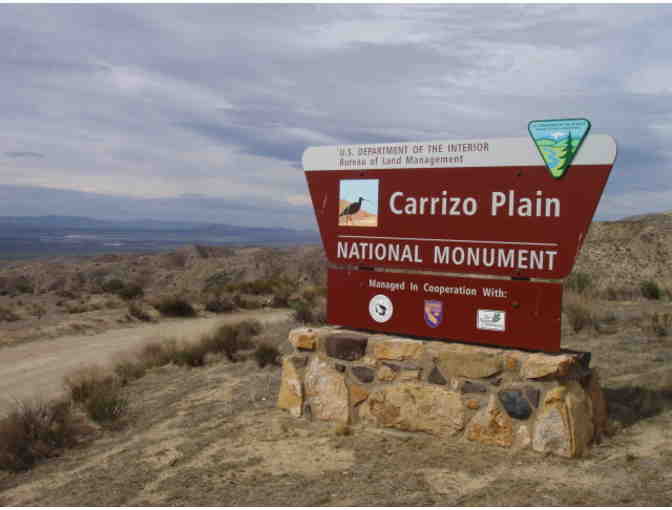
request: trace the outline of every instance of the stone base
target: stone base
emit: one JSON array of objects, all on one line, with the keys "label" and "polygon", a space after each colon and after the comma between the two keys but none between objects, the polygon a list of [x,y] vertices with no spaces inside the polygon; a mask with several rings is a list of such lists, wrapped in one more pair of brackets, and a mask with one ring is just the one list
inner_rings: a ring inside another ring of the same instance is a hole
[{"label": "stone base", "polygon": [[606,408],[596,370],[589,368],[590,355],[586,353],[563,353],[555,355],[437,341],[422,341],[402,337],[363,333],[340,328],[326,327],[317,329],[303,328],[292,330],[288,336],[295,352],[284,357],[282,379],[277,405],[293,415],[348,424],[358,424],[430,433],[439,437],[452,437],[510,448],[529,448],[542,453],[548,452],[567,457],[581,456],[604,431]]}]

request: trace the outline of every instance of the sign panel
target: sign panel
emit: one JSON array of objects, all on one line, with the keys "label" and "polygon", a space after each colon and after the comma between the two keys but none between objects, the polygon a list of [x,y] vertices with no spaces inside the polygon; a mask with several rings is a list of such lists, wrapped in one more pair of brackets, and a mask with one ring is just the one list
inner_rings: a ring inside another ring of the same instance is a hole
[{"label": "sign panel", "polygon": [[560,327],[562,286],[558,283],[458,277],[363,270],[346,270],[330,268],[328,272],[328,291],[327,311],[329,323],[362,329],[438,339],[457,340],[486,344],[557,352],[560,347]]},{"label": "sign panel", "polygon": [[561,179],[552,178],[530,138],[452,142],[410,143],[309,148],[303,156],[306,175],[327,258],[332,264],[432,270],[437,272],[470,273],[560,279],[569,274],[609,175],[616,151],[614,139],[604,135],[594,135],[586,139],[569,172]]},{"label": "sign panel", "polygon": [[[587,135],[590,124],[584,119],[568,119],[562,126],[532,122],[529,127],[532,138],[513,138],[314,147],[304,151],[304,168],[329,267],[327,320],[330,324],[423,337],[449,339],[554,352],[560,349],[561,280],[571,271],[616,157],[616,142],[608,135]],[[454,274],[491,275],[495,278],[468,278]],[[558,280],[554,283],[533,281],[529,278]],[[424,270],[442,274],[421,274]]]}]

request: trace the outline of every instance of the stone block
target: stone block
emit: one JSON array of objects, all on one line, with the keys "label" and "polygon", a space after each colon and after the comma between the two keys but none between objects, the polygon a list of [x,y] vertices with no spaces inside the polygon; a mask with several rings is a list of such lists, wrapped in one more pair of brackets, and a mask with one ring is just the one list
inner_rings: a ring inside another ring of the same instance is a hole
[{"label": "stone block", "polygon": [[435,366],[430,373],[427,380],[430,383],[438,385],[447,385],[447,380],[441,373],[437,367]]},{"label": "stone block", "polygon": [[399,375],[399,381],[416,381],[420,379],[421,370],[417,369],[402,369]]},{"label": "stone block", "polygon": [[352,406],[356,406],[368,398],[370,392],[365,388],[359,385],[355,384],[351,384],[349,387],[350,397],[350,403]]},{"label": "stone block", "polygon": [[520,420],[527,420],[532,413],[532,408],[530,404],[524,396],[522,390],[512,389],[510,390],[503,390],[498,392],[498,397],[502,406],[510,417]]},{"label": "stone block", "polygon": [[297,328],[289,332],[289,341],[295,348],[305,350],[314,350],[315,348],[318,336],[318,331],[311,328]]},{"label": "stone block", "polygon": [[386,387],[373,391],[367,400],[360,408],[360,416],[364,422],[380,427],[390,427],[408,431],[419,431],[431,433],[440,436],[450,436],[456,434],[464,428],[464,409],[459,394],[449,390],[445,387],[417,382],[403,382],[396,385]]},{"label": "stone block", "polygon": [[280,408],[288,410],[290,414],[296,417],[301,416],[302,412],[304,396],[302,384],[295,365],[291,358],[283,358],[282,376],[277,405]]},{"label": "stone block", "polygon": [[358,335],[347,333],[335,333],[326,337],[325,342],[326,353],[329,357],[349,361],[354,361],[360,359],[365,355],[368,339],[366,336]]},{"label": "stone block", "polygon": [[593,437],[593,430],[592,415],[590,399],[578,382],[574,381],[569,381],[566,386],[561,386],[549,391],[544,398],[544,404],[536,420],[532,443],[533,450],[541,452],[549,452],[566,457],[575,457],[580,456],[585,452]]},{"label": "stone block", "polygon": [[565,376],[569,374],[572,366],[576,364],[577,360],[575,356],[563,354],[564,355],[551,355],[540,353],[535,353],[529,355],[522,365],[521,370],[521,376],[526,379],[536,379],[549,376]]},{"label": "stone block", "polygon": [[599,443],[608,429],[608,411],[607,402],[603,392],[599,381],[600,377],[597,369],[593,368],[591,373],[588,377],[585,386],[585,390],[591,401],[594,435],[594,440]]},{"label": "stone block", "polygon": [[332,421],[343,423],[349,423],[349,394],[344,375],[328,365],[328,362],[315,356],[309,364],[304,379],[305,397],[309,402],[313,418],[321,420]]},{"label": "stone block", "polygon": [[507,413],[498,407],[494,395],[492,395],[487,407],[476,414],[467,427],[466,438],[472,441],[478,441],[482,443],[506,447],[510,447],[513,443],[513,427],[511,418],[507,414]]},{"label": "stone block", "polygon": [[375,372],[372,368],[359,366],[354,366],[350,368],[354,377],[363,383],[369,383],[373,381],[375,377]]},{"label": "stone block", "polygon": [[379,369],[377,373],[378,380],[382,382],[392,382],[396,377],[399,369],[395,370],[391,365],[383,364]]},{"label": "stone block", "polygon": [[435,344],[430,347],[430,352],[434,358],[442,373],[454,376],[459,376],[473,379],[489,377],[502,371],[503,366],[501,350],[471,345],[455,344]]},{"label": "stone block", "polygon": [[420,360],[424,349],[423,342],[415,340],[390,337],[372,337],[373,347],[373,355],[376,359],[383,360],[395,360],[399,361],[408,360]]}]

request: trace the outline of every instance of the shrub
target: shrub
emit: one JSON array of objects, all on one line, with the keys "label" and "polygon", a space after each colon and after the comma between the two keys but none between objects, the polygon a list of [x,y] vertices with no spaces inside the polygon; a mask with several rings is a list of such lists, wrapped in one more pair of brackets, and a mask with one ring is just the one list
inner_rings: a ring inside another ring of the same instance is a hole
[{"label": "shrub", "polygon": [[19,315],[11,309],[0,306],[0,322],[11,322],[16,321],[22,319]]},{"label": "shrub", "polygon": [[210,352],[219,353],[223,353],[232,362],[238,361],[238,352],[242,350],[251,349],[254,345],[251,339],[261,331],[262,327],[258,321],[254,320],[248,320],[234,325],[221,325],[210,335],[205,336],[202,341]]},{"label": "shrub", "polygon": [[641,281],[640,290],[643,297],[647,299],[654,300],[659,300],[662,294],[662,290],[655,281],[651,280]]},{"label": "shrub", "polygon": [[658,313],[656,312],[645,316],[646,322],[643,328],[648,333],[658,337],[667,337],[669,334],[672,327],[672,313]]},{"label": "shrub", "polygon": [[205,309],[210,312],[219,313],[234,311],[236,307],[232,298],[228,295],[220,295],[211,297],[206,303]]},{"label": "shrub", "polygon": [[186,343],[180,346],[175,354],[175,364],[182,366],[197,367],[205,365],[205,360],[206,356],[210,350],[210,345],[205,338],[200,341],[193,343]]},{"label": "shrub", "polygon": [[104,386],[109,386],[115,384],[115,380],[113,375],[104,371],[100,366],[92,365],[76,370],[64,378],[64,384],[70,395],[73,402],[78,403],[84,403],[95,391],[97,387]]},{"label": "shrub", "polygon": [[177,347],[177,342],[172,339],[170,340],[162,341],[160,340],[148,343],[143,346],[139,353],[139,358],[142,364],[147,368],[151,368],[163,366],[174,361],[176,357]]},{"label": "shrub", "polygon": [[565,282],[565,288],[581,295],[592,287],[592,278],[589,273],[579,272],[574,272],[569,275]]},{"label": "shrub", "polygon": [[101,384],[94,387],[91,393],[83,403],[83,407],[91,419],[98,423],[109,423],[117,420],[127,412],[128,406],[128,401],[122,394],[122,390],[119,384],[115,381],[109,384]]},{"label": "shrub", "polygon": [[107,280],[102,283],[101,287],[104,292],[116,294],[122,290],[125,286],[125,283],[121,279],[117,278],[112,278],[114,279]]},{"label": "shrub", "polygon": [[163,298],[156,307],[163,315],[174,317],[195,317],[197,314],[195,309],[189,302],[182,298],[177,296]]},{"label": "shrub", "polygon": [[304,300],[299,300],[292,303],[292,307],[294,310],[294,319],[298,322],[317,325],[326,323],[326,312],[322,303],[309,303]]},{"label": "shrub", "polygon": [[139,319],[137,320],[145,321],[149,322],[153,320],[151,316],[147,312],[139,303],[135,302],[131,302],[128,306],[128,314],[132,317]]},{"label": "shrub", "polygon": [[125,385],[134,380],[142,378],[146,372],[146,367],[141,361],[121,360],[114,366],[114,372],[121,384]]},{"label": "shrub", "polygon": [[280,353],[277,347],[266,344],[262,344],[257,347],[254,353],[254,358],[259,368],[263,368],[268,365],[279,366]]},{"label": "shrub", "polygon": [[29,469],[39,460],[57,455],[61,449],[74,446],[85,430],[81,423],[73,418],[71,403],[64,401],[58,401],[48,404],[29,405],[25,403],[19,403],[15,409],[4,419],[0,423],[0,469],[16,472]]},{"label": "shrub", "polygon": [[144,296],[144,292],[143,287],[136,283],[129,283],[120,289],[116,294],[123,299],[128,301],[129,300],[140,298]]},{"label": "shrub", "polygon": [[590,327],[595,327],[595,321],[593,315],[589,309],[581,304],[577,303],[570,303],[563,307],[565,311],[574,332],[578,332],[583,329]]}]

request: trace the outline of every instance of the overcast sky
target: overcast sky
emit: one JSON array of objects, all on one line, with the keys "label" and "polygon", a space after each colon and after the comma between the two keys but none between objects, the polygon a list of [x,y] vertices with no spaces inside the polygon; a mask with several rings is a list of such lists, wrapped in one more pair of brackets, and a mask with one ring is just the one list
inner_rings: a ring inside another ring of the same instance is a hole
[{"label": "overcast sky", "polygon": [[0,215],[52,214],[215,221],[239,225],[313,228],[314,222],[301,165],[301,154],[310,145],[517,136],[527,136],[527,122],[536,119],[579,116],[590,119],[595,133],[611,133],[619,142],[619,155],[596,219],[614,219],[632,214],[672,209],[672,64],[672,6],[438,5],[0,5]]}]

